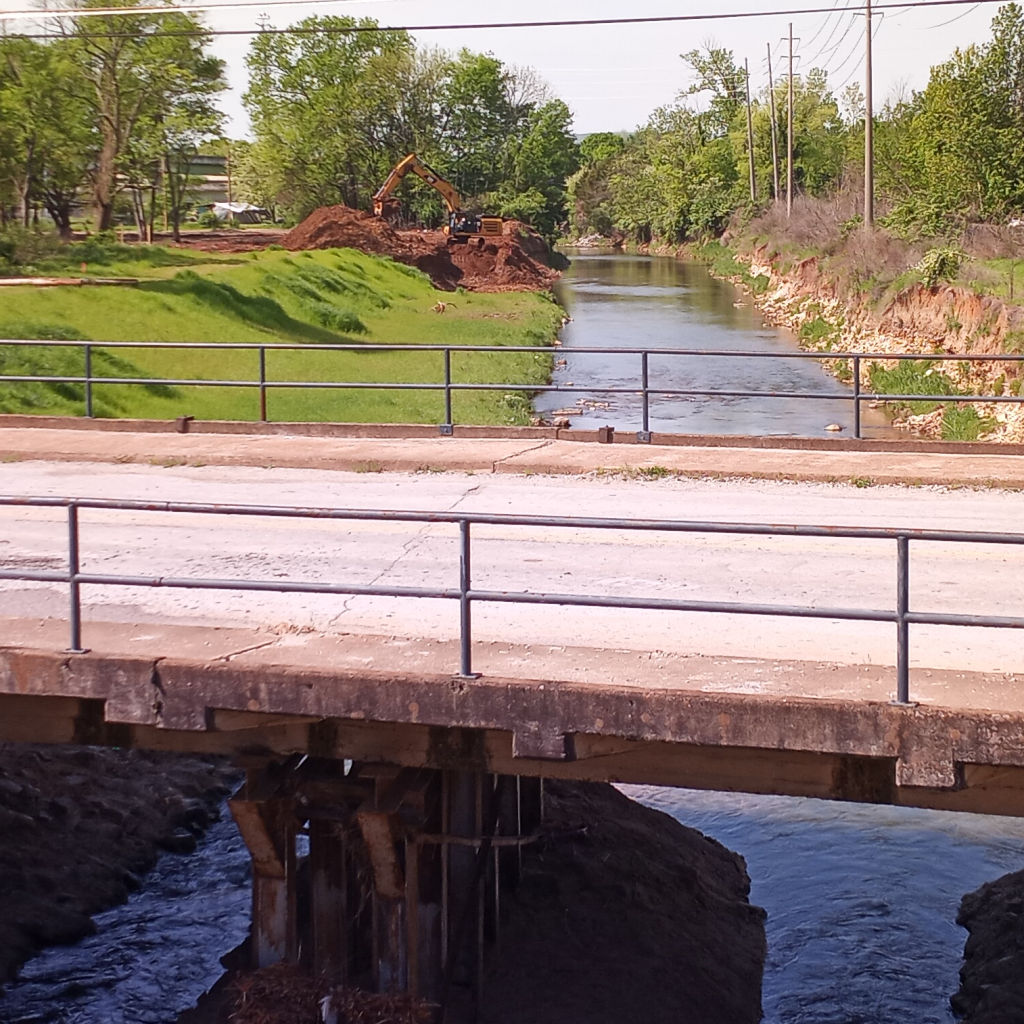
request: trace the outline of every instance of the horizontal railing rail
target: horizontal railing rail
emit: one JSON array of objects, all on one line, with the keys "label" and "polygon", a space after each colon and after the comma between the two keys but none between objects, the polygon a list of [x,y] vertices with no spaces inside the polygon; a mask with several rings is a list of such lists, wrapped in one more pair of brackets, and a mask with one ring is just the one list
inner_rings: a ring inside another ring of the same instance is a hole
[{"label": "horizontal railing rail", "polygon": [[[459,602],[460,676],[472,677],[472,605],[481,602],[731,614],[888,623],[896,625],[896,681],[894,702],[909,704],[910,625],[1024,629],[1024,616],[934,612],[910,608],[910,544],[930,542],[1024,546],[1024,534],[991,532],[873,527],[856,527],[500,514],[215,504],[133,500],[0,495],[0,508],[58,508],[67,511],[66,569],[0,568],[0,580],[66,584],[69,589],[69,653],[83,653],[81,587],[85,585],[439,599]],[[686,600],[656,597],[482,589],[472,586],[472,528],[486,525],[528,528],[871,540],[894,543],[894,602],[891,608],[827,607],[729,601]],[[282,579],[231,579],[83,572],[79,514],[84,510],[320,520],[448,524],[458,528],[458,582],[448,586],[392,586]]]},{"label": "horizontal railing rail", "polygon": [[[861,438],[863,403],[906,403],[910,402],[1024,404],[1024,394],[879,393],[866,390],[861,385],[862,367],[872,363],[912,361],[976,364],[994,363],[1021,364],[1024,354],[925,354],[869,352],[780,352],[667,348],[519,346],[410,344],[340,344],[173,342],[92,342],[72,340],[42,341],[0,338],[0,347],[43,346],[82,350],[83,368],[79,374],[0,374],[0,383],[70,384],[83,386],[83,415],[95,417],[95,388],[109,385],[232,388],[249,389],[258,392],[256,415],[261,422],[269,422],[268,394],[281,390],[424,391],[441,393],[444,403],[443,422],[438,425],[442,436],[454,433],[453,396],[460,392],[517,392],[596,396],[636,395],[641,398],[637,440],[650,443],[653,398],[764,399],[849,402],[852,408],[854,437]],[[847,363],[851,384],[827,391],[681,388],[659,386],[652,382],[651,360],[666,357],[809,360],[819,363]],[[636,384],[616,386],[518,382],[476,382],[456,380],[452,359],[481,353],[560,355],[625,355],[637,357]],[[268,370],[268,355],[286,352],[438,352],[441,356],[437,381],[367,381],[274,379]],[[257,358],[252,377],[232,378],[110,376],[93,372],[95,353],[110,350],[189,350],[215,352],[253,352]]]}]

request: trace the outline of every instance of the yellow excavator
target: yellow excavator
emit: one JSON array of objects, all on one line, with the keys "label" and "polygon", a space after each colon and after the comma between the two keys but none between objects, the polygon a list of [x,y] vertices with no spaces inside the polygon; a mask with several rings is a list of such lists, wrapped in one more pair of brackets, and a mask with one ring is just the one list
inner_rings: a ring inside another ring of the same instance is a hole
[{"label": "yellow excavator", "polygon": [[501,217],[472,214],[463,210],[460,195],[453,186],[414,154],[407,154],[391,171],[383,184],[372,197],[374,215],[384,217],[394,212],[399,203],[390,195],[404,177],[411,171],[440,193],[446,205],[449,217],[446,232],[451,242],[464,242],[474,238],[499,237],[503,234],[503,221]]}]

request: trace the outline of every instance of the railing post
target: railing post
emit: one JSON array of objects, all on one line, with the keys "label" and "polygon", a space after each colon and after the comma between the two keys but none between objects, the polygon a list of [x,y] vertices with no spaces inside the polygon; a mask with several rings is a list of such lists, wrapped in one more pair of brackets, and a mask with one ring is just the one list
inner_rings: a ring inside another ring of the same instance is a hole
[{"label": "railing post", "polygon": [[853,374],[853,393],[854,415],[854,436],[857,440],[861,438],[861,401],[860,378],[860,359],[859,355],[854,355],[852,368]]},{"label": "railing post", "polygon": [[259,382],[259,414],[260,422],[267,422],[266,355],[266,346],[261,344],[258,350]]},{"label": "railing post", "polygon": [[460,533],[460,676],[474,678],[480,675],[472,671],[472,656],[471,603],[469,592],[471,588],[471,541],[469,521],[463,519],[459,521]]},{"label": "railing post", "polygon": [[909,625],[906,618],[909,608],[909,537],[900,534],[897,538],[897,597],[896,602],[897,624],[897,695],[894,703],[904,705],[910,704],[909,693]]},{"label": "railing post", "polygon": [[94,418],[93,399],[92,376],[92,345],[88,344],[84,344],[84,365],[85,387],[85,416],[89,418]]},{"label": "railing post", "polygon": [[69,587],[69,612],[70,644],[67,653],[86,653],[81,642],[81,619],[80,586],[78,579],[80,566],[79,551],[78,506],[73,503],[68,505],[68,553]]},{"label": "railing post", "polygon": [[651,437],[649,418],[649,353],[646,349],[641,354],[641,377],[642,399],[642,428],[637,433],[637,440],[642,443],[651,443]]},{"label": "railing post", "polygon": [[452,436],[453,432],[451,362],[451,349],[446,347],[443,351],[444,385],[444,421],[439,427],[439,433],[443,436]]}]

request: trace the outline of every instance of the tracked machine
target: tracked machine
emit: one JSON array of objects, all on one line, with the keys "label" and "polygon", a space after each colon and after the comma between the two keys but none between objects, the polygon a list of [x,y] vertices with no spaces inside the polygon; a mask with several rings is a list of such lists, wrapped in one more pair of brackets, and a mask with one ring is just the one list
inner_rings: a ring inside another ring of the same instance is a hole
[{"label": "tracked machine", "polygon": [[445,230],[450,244],[467,242],[474,239],[482,241],[489,237],[500,237],[503,232],[503,221],[501,217],[475,214],[463,210],[461,197],[453,186],[414,154],[407,154],[390,172],[383,184],[372,197],[374,215],[388,219],[397,210],[398,202],[392,196],[393,191],[408,173],[413,173],[439,192],[445,203],[448,213],[448,223]]}]

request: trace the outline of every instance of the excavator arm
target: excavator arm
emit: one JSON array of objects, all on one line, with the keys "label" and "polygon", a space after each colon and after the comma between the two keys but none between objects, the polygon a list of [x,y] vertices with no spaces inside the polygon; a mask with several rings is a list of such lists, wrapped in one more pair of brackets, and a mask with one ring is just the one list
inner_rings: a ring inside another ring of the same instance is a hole
[{"label": "excavator arm", "polygon": [[383,184],[372,197],[374,214],[378,216],[382,215],[389,196],[406,175],[411,172],[415,174],[440,193],[446,205],[449,214],[453,214],[461,208],[461,198],[453,186],[434,171],[414,154],[408,154],[391,171]]},{"label": "excavator arm", "polygon": [[463,211],[461,197],[454,187],[414,154],[407,154],[391,171],[383,184],[372,197],[374,216],[384,216],[389,205],[391,194],[406,175],[412,172],[440,193],[446,205],[449,219],[447,230],[450,242],[464,242],[471,238],[500,237],[503,231],[503,220],[499,217],[469,214]]}]

